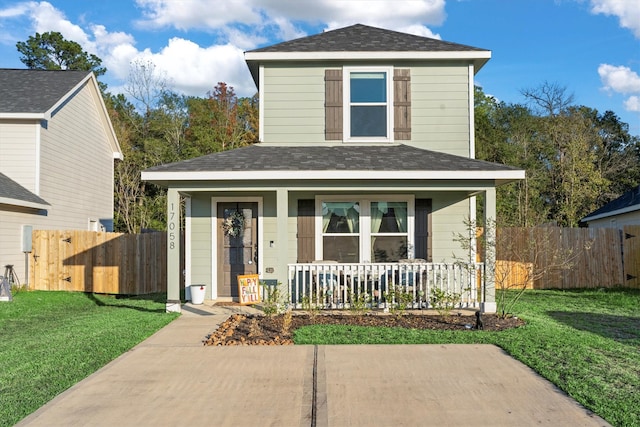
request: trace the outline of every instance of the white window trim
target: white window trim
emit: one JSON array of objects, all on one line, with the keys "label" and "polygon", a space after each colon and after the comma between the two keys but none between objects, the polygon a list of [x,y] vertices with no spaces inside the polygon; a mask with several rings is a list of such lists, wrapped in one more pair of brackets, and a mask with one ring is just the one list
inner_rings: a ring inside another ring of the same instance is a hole
[{"label": "white window trim", "polygon": [[[388,202],[407,202],[407,237],[408,249],[407,258],[414,258],[415,238],[415,195],[383,195],[379,196],[369,195],[355,195],[317,195],[315,198],[315,259],[319,260],[323,259],[322,202],[343,201],[351,201],[358,202],[360,207],[360,230],[358,234],[359,238],[360,263],[370,263],[371,249],[371,208],[371,202],[387,201]],[[384,233],[384,235],[403,235],[406,233]],[[344,234],[340,233],[335,235],[351,235],[356,234]]]},{"label": "white window trim", "polygon": [[[394,98],[393,87],[394,67],[343,67],[343,142],[362,142],[367,143],[378,142],[382,142],[386,143],[394,141],[393,136],[393,130],[394,126],[393,119],[393,102]],[[350,80],[350,76],[352,72],[386,72],[387,94],[387,137],[351,137],[351,122]]]}]

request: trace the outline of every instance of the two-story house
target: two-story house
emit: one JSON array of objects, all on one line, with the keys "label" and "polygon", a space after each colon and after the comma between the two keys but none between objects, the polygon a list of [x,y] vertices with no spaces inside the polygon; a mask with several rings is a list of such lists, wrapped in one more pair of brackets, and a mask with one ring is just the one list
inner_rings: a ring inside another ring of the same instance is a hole
[{"label": "two-story house", "polygon": [[305,295],[322,306],[345,306],[360,294],[372,304],[388,301],[389,285],[403,286],[422,305],[435,283],[463,291],[473,288],[466,297],[487,311],[496,311],[490,273],[477,289],[477,272],[455,271],[455,260],[465,259],[473,264],[476,255],[462,249],[453,233],[469,233],[464,219],[475,219],[475,195],[484,194],[486,218],[495,218],[496,185],[524,178],[524,171],[474,159],[474,76],[492,56],[488,50],[361,25],[355,25],[246,52],[244,56],[260,94],[260,144],[144,170],[143,179],[168,188],[169,263],[168,310],[179,309],[179,198],[186,198],[186,283],[208,284],[208,299],[237,298],[236,276],[257,272],[262,280],[280,283],[290,303],[298,306]]},{"label": "two-story house", "polygon": [[112,230],[113,225],[114,160],[123,157],[94,75],[86,71],[54,71],[19,69],[0,69],[0,268],[12,264],[20,283],[26,284],[28,276],[27,253],[31,251],[31,230],[42,229]]}]

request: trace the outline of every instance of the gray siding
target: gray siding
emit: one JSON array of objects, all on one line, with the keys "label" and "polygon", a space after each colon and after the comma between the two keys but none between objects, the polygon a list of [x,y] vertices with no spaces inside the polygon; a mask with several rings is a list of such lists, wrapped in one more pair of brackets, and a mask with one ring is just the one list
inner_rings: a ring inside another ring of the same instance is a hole
[{"label": "gray siding", "polygon": [[[6,175],[41,197],[51,205],[44,216],[33,210],[0,205],[0,265],[14,264],[21,282],[25,283],[25,258],[21,250],[21,225],[30,225],[35,229],[72,229],[89,230],[89,220],[113,220],[113,150],[109,142],[99,108],[100,95],[93,87],[85,86],[67,102],[42,126],[29,121],[19,122],[4,122],[0,124],[0,167]],[[39,191],[36,191],[37,150],[36,145],[38,129],[40,134]]]},{"label": "gray siding", "polygon": [[588,228],[617,228],[622,229],[626,225],[640,225],[640,210],[621,214],[605,218],[594,220],[588,222]]},{"label": "gray siding", "polygon": [[37,164],[36,160],[37,148],[36,142],[40,126],[39,121],[30,121],[0,120],[0,170],[7,176],[33,193],[37,193]]},{"label": "gray siding", "polygon": [[55,229],[71,228],[76,229],[88,229],[89,218],[96,220],[113,218],[113,153],[106,135],[108,130],[103,128],[103,124],[92,93],[92,88],[85,86],[48,121],[47,129],[41,130],[40,196],[52,205],[48,215],[49,221],[48,228]]}]

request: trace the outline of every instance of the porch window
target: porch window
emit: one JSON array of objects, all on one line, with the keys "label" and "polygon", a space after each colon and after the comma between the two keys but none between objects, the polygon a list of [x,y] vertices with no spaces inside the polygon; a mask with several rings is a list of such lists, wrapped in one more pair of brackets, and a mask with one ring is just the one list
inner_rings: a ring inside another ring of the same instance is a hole
[{"label": "porch window", "polygon": [[406,202],[371,202],[371,247],[372,249],[371,258],[373,262],[394,262],[408,257],[408,230],[407,223],[408,219]]},{"label": "porch window", "polygon": [[360,255],[359,248],[360,226],[360,203],[353,201],[338,202],[322,202],[322,227],[323,259],[332,260],[348,263],[355,263],[359,262]]},{"label": "porch window", "polygon": [[414,223],[414,199],[400,199],[396,196],[382,199],[345,199],[337,198],[317,199],[316,208],[317,230],[321,230],[317,242],[316,259],[320,259],[320,253],[323,260],[331,260],[343,263],[378,262],[394,262],[414,255],[412,250]]}]

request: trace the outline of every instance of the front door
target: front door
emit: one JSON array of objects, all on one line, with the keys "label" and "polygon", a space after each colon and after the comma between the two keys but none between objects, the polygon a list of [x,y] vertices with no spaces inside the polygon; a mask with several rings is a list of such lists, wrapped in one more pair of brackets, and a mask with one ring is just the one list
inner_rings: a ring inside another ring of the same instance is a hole
[{"label": "front door", "polygon": [[257,274],[258,248],[258,232],[257,228],[258,202],[219,202],[217,212],[217,230],[218,254],[217,297],[226,299],[231,298],[238,301],[237,275]]}]

